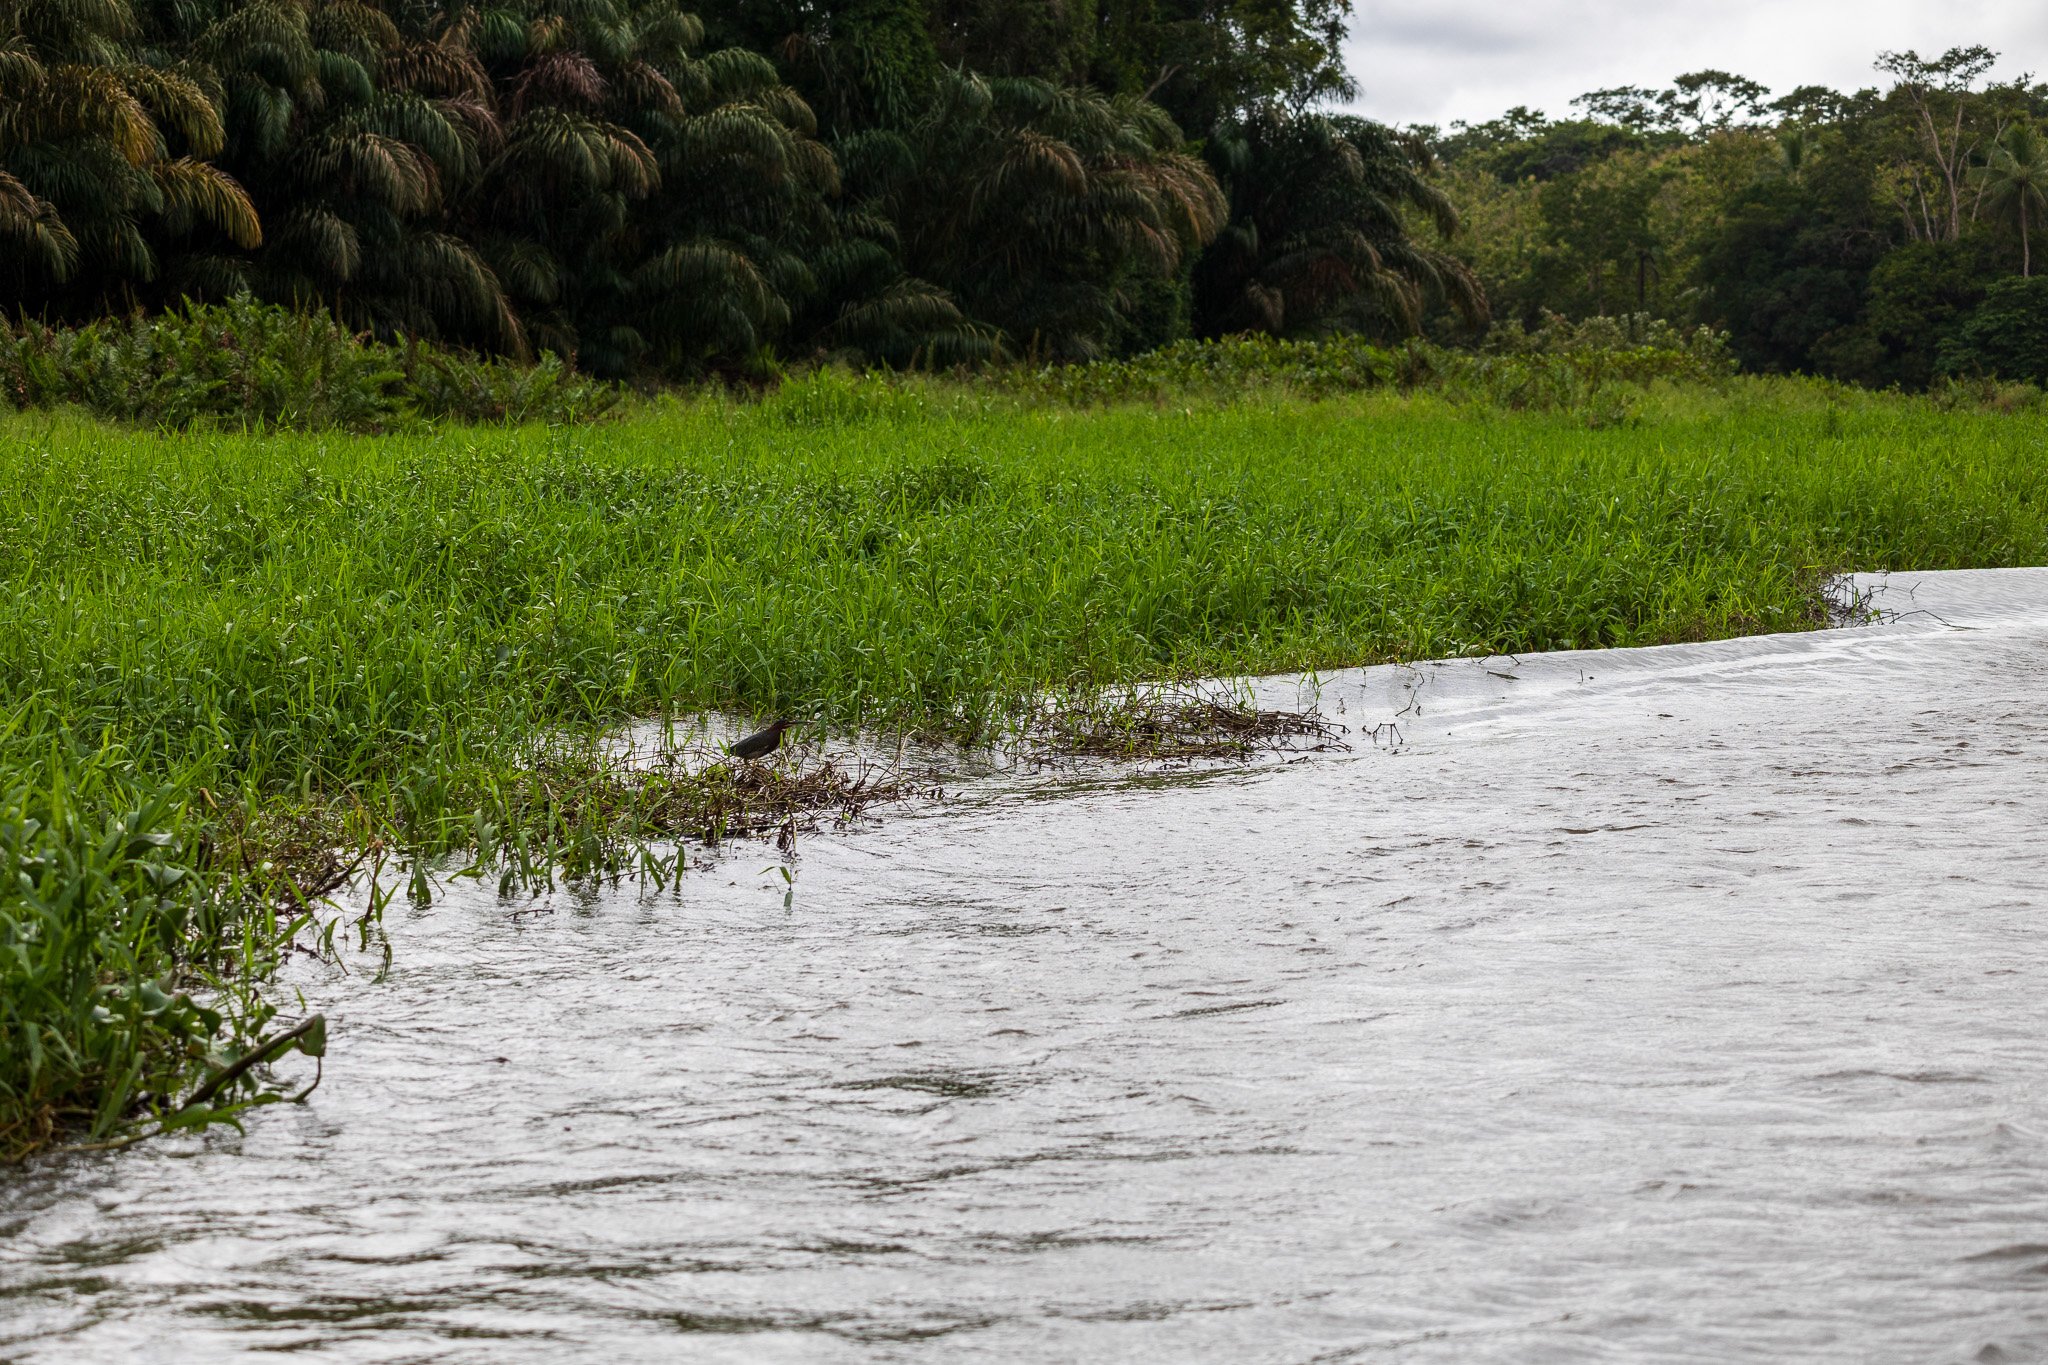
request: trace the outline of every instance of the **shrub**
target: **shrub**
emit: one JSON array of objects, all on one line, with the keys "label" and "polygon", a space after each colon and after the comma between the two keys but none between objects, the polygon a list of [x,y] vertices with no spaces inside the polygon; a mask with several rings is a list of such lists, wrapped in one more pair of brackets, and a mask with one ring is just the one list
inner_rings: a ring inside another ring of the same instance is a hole
[{"label": "shrub", "polygon": [[209,877],[185,828],[185,811],[175,785],[143,785],[119,749],[76,753],[62,740],[40,772],[14,767],[0,796],[0,1161],[14,1159],[64,1133],[103,1140],[140,1113],[154,1117],[162,1129],[204,1126],[265,1097],[253,1073],[198,1104],[186,1104],[206,1071],[220,1072],[251,1043],[272,1012],[249,987],[253,966],[243,955],[230,878]]},{"label": "shrub", "polygon": [[1717,383],[1734,372],[1724,336],[1704,327],[1685,333],[1667,323],[1641,315],[1623,319],[1597,318],[1577,324],[1552,316],[1535,332],[1513,325],[1497,329],[1478,353],[1416,341],[1388,347],[1352,335],[1291,342],[1257,335],[1180,343],[1127,360],[990,372],[982,382],[1015,393],[1066,402],[1161,401],[1192,396],[1227,397],[1274,389],[1314,398],[1378,388],[1442,393],[1448,397],[1517,409],[1612,411],[1615,406],[1614,385],[1640,385],[1659,380]]},{"label": "shrub", "polygon": [[416,416],[472,424],[578,423],[594,420],[613,410],[624,395],[616,385],[594,382],[573,372],[558,356],[546,352],[536,364],[525,365],[503,359],[459,355],[416,344],[405,351],[401,390]]},{"label": "shrub", "polygon": [[1939,367],[1944,374],[1976,376],[2048,384],[2048,276],[2035,277],[2009,277],[1990,285],[1982,302],[1966,318],[1954,336],[1940,347]]},{"label": "shrub", "polygon": [[253,428],[383,430],[422,419],[480,422],[582,421],[602,413],[618,402],[618,389],[575,375],[552,356],[534,367],[457,356],[419,344],[401,350],[352,335],[325,313],[302,313],[243,297],[219,304],[193,305],[153,316],[57,329],[28,320],[15,327],[0,318],[0,391],[20,409],[73,405],[120,422],[174,428],[213,425]]}]

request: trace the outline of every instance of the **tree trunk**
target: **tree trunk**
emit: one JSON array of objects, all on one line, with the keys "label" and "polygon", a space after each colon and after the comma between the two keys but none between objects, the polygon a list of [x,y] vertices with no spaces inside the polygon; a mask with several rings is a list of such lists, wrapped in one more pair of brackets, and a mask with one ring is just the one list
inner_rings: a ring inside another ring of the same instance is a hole
[{"label": "tree trunk", "polygon": [[1955,121],[1949,157],[1942,165],[1948,184],[1950,207],[1950,218],[1947,240],[1953,243],[1960,240],[1961,211],[1960,178],[1966,154],[1960,150],[1964,108],[1962,94],[1958,92]]}]

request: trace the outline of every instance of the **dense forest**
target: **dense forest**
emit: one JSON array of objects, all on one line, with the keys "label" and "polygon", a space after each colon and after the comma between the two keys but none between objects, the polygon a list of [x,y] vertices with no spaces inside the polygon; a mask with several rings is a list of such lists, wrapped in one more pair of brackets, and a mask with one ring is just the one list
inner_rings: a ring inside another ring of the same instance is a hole
[{"label": "dense forest", "polygon": [[1338,111],[1355,92],[1340,57],[1349,0],[716,0],[694,12],[653,0],[0,0],[0,312],[55,322],[241,295],[329,311],[353,328],[527,357],[551,351],[600,376],[744,374],[816,357],[895,366],[1127,356],[1188,336],[1361,334],[1477,343],[1494,321],[1535,329],[1549,315],[1643,317],[1723,328],[1746,366],[1916,387],[1950,370],[2048,376],[2048,296],[2035,273],[2048,201],[2048,85],[1986,83],[1991,53],[1885,56],[1888,90],[1771,92],[1723,72],[1586,95],[1563,121],[1521,108],[1487,123],[1397,130]]},{"label": "dense forest", "polygon": [[[1628,87],[1587,93],[1563,120],[1521,107],[1485,123],[1416,130],[1443,162],[1435,178],[1466,225],[1458,246],[1502,322],[1535,327],[1544,315],[1649,317],[1725,330],[1742,365],[1755,371],[1815,373],[1867,385],[1919,388],[1943,373],[1991,372],[2048,382],[2048,135],[2048,84],[1986,81],[1996,54],[1971,46],[1926,59],[1914,52],[1881,54],[1874,66],[1887,85],[1846,94],[1811,85],[1780,95],[1726,71],[1691,72],[1662,90]],[[1455,334],[1451,318],[1432,325]]]},{"label": "dense forest", "polygon": [[1113,0],[1065,5],[1029,0],[750,0],[686,12],[669,0],[0,0],[0,308],[43,318],[75,318],[237,294],[329,309],[352,326],[524,354],[550,349],[602,374],[746,369],[773,355],[944,365],[998,355],[1071,359],[1130,352],[1190,334],[1348,326],[1399,334],[1444,303],[1476,322],[1484,306],[1464,264],[1441,245],[1456,219],[1416,142],[1358,118],[1319,111],[1350,91],[1338,59],[1343,0]]}]

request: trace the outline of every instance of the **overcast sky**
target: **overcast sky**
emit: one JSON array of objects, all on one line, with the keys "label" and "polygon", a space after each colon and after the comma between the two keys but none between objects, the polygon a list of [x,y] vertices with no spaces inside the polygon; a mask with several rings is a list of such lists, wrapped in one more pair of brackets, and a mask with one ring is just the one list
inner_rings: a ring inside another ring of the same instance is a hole
[{"label": "overcast sky", "polygon": [[1563,117],[1573,96],[1623,84],[1662,87],[1679,74],[1711,67],[1755,78],[1780,94],[1804,83],[1851,89],[1879,83],[1870,63],[1880,50],[1913,48],[1928,56],[1950,47],[1981,43],[2004,55],[1995,75],[2010,76],[2029,71],[2048,80],[2048,0],[1649,0],[1356,0],[1346,56],[1361,89],[1356,111],[1391,123],[1479,122],[1522,103]]}]

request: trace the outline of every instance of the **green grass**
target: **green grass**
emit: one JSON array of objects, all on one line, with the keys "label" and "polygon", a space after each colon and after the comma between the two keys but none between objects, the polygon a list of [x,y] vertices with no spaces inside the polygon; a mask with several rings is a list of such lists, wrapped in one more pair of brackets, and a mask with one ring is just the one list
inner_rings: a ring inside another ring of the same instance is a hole
[{"label": "green grass", "polygon": [[[1812,626],[1820,577],[1835,570],[2048,564],[2048,420],[1786,382],[1637,392],[1623,417],[1516,413],[1393,394],[1074,410],[935,386],[852,383],[823,376],[753,408],[708,401],[659,405],[602,428],[447,429],[385,436],[150,434],[49,415],[0,418],[0,471],[15,507],[0,524],[0,715],[0,786],[64,798],[61,754],[117,752],[121,792],[78,798],[93,829],[167,790],[166,821],[188,846],[216,824],[243,830],[319,815],[332,836],[437,851],[516,837],[555,818],[525,779],[535,738],[712,706],[986,734],[1047,684],[1277,671],[1483,651],[1645,644]],[[25,1008],[0,1012],[0,1132],[30,1113],[99,1111],[112,1064],[79,1067],[63,1100],[27,1081],[25,1031],[40,1026]],[[234,921],[218,917],[105,979],[184,981],[196,964],[223,961]],[[14,957],[52,938],[0,888],[0,991],[16,995]],[[247,1010],[216,1031],[243,1039],[263,1021]],[[197,1066],[189,1038],[164,1052],[163,1067]],[[123,910],[106,921],[119,944],[141,942]],[[105,947],[74,951],[82,980]],[[194,856],[194,883],[227,875]]]}]

